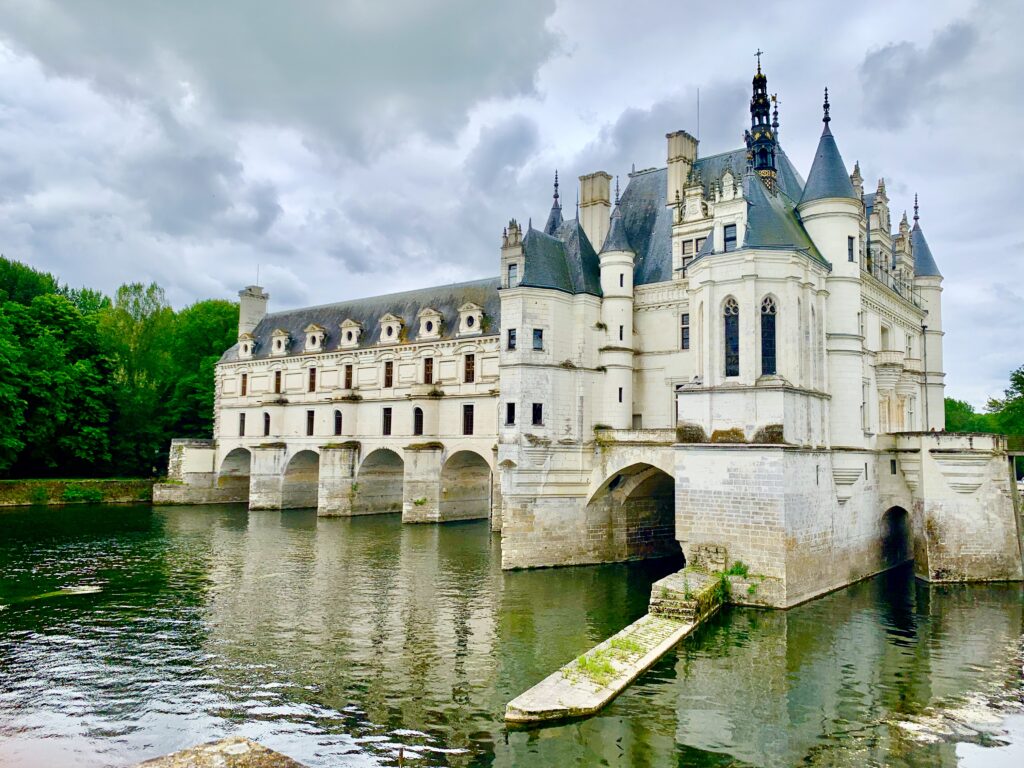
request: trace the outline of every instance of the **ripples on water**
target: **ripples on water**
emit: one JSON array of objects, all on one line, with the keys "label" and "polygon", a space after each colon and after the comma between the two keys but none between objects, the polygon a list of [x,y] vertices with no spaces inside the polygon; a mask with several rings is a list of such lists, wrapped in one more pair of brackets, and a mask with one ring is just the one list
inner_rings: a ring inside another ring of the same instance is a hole
[{"label": "ripples on water", "polygon": [[401,748],[409,765],[500,766],[525,765],[956,765],[954,746],[913,744],[882,719],[955,699],[970,690],[1022,684],[1011,660],[1023,630],[1020,585],[925,587],[901,569],[786,612],[731,609],[668,655],[597,718],[541,730],[506,732],[500,719],[505,702],[644,612],[651,581],[679,566],[668,562],[502,573],[498,541],[485,522],[404,527],[397,516],[319,520],[309,511],[247,513],[243,508],[80,508],[0,511],[0,762],[13,766],[122,765],[230,734],[247,735],[313,766],[395,765]]}]

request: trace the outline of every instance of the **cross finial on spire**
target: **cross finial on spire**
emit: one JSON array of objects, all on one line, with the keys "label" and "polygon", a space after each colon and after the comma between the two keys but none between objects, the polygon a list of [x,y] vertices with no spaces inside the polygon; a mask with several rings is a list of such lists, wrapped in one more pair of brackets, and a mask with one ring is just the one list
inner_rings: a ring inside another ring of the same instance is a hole
[{"label": "cross finial on spire", "polygon": [[772,127],[777,135],[779,125],[778,116],[778,105],[781,103],[778,99],[777,94],[772,94],[771,99],[773,106],[773,114]]},{"label": "cross finial on spire", "polygon": [[761,56],[763,55],[763,51],[759,48],[756,52],[757,62],[757,70],[760,75],[761,72]]},{"label": "cross finial on spire", "polygon": [[914,205],[914,214],[913,218],[916,226],[919,219],[919,213],[918,196],[915,192]]},{"label": "cross finial on spire", "polygon": [[615,205],[617,206],[619,203],[620,194],[619,185],[619,178],[616,174],[615,197]]},{"label": "cross finial on spire", "polygon": [[829,123],[831,118],[829,113],[830,109],[830,105],[828,95],[828,89],[826,86],[824,93],[824,97],[823,110],[824,112],[823,121],[826,125]]}]

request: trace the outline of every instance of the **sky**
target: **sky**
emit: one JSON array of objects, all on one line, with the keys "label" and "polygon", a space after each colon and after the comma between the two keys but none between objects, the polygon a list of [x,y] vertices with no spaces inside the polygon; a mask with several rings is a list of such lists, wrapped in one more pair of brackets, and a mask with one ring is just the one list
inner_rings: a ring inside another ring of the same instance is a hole
[{"label": "sky", "polygon": [[1024,15],[1017,0],[834,3],[806,0],[703,2],[540,0],[494,3],[471,0],[222,0],[218,2],[0,0],[0,253],[55,274],[62,282],[113,292],[120,283],[157,281],[177,308],[205,298],[235,298],[239,289],[258,280],[270,293],[272,311],[497,274],[502,227],[511,219],[544,221],[550,207],[552,174],[558,169],[568,215],[575,204],[575,177],[600,169],[616,175],[665,164],[665,134],[680,128],[699,135],[701,156],[739,147],[749,121],[748,100],[759,47],[770,93],[779,93],[780,143],[805,176],[820,132],[822,90],[829,86],[833,132],[850,171],[858,159],[869,192],[884,175],[895,222],[919,193],[922,226],[945,279],[943,301],[947,394],[980,405],[1006,387],[1009,372],[1024,363],[1024,234],[1018,189],[1024,182],[1024,44]]}]

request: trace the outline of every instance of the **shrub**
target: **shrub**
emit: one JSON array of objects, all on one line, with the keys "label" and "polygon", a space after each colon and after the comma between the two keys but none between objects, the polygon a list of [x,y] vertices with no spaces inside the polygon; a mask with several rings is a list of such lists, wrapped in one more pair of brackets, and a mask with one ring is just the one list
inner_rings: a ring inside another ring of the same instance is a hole
[{"label": "shrub", "polygon": [[103,501],[103,493],[99,489],[91,488],[75,485],[69,485],[64,490],[62,496],[63,501],[67,503],[97,503]]}]

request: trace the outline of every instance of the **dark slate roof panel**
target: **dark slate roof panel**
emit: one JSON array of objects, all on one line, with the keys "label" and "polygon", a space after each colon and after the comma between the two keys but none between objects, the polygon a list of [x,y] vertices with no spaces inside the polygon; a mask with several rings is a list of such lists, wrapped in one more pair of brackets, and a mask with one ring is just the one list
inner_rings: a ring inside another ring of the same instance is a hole
[{"label": "dark slate roof panel", "polygon": [[[327,331],[324,347],[326,351],[336,351],[341,333],[339,325],[348,318],[358,322],[364,327],[359,348],[371,347],[379,342],[380,318],[389,313],[403,318],[407,342],[415,342],[419,326],[417,318],[420,311],[429,307],[442,313],[442,339],[454,339],[459,326],[458,308],[469,301],[484,307],[484,335],[500,334],[500,301],[498,291],[500,281],[497,277],[482,280],[453,284],[268,314],[260,321],[254,332],[256,347],[253,359],[270,358],[271,333],[278,328],[288,331],[292,339],[292,355],[301,355],[304,347],[304,328],[313,323],[323,326]],[[235,362],[238,358],[237,344],[222,355],[221,362]]]},{"label": "dark slate roof panel", "polygon": [[564,224],[560,205],[556,200],[551,209],[543,231],[549,235],[556,236],[559,229]]},{"label": "dark slate roof panel", "polygon": [[602,247],[601,253],[616,252],[632,252],[633,250],[627,238],[620,208],[618,204],[613,211],[610,222],[609,230]]},{"label": "dark slate roof panel", "polygon": [[519,285],[531,287],[556,289],[568,293],[574,293],[573,283],[567,265],[565,244],[559,239],[530,227],[523,242],[524,256],[524,273]]},{"label": "dark slate roof panel", "polygon": [[557,232],[557,236],[564,244],[567,267],[575,293],[584,293],[601,296],[599,258],[577,219],[565,221]]},{"label": "dark slate roof panel", "polygon": [[820,139],[813,163],[800,202],[805,202],[830,198],[856,198],[853,187],[834,138],[827,123],[826,124]]},{"label": "dark slate roof panel", "polygon": [[634,253],[634,285],[641,285],[666,281],[672,278],[671,240],[672,210],[666,206],[667,168],[633,173],[619,203],[625,236]]},{"label": "dark slate roof panel", "polygon": [[744,175],[744,193],[747,203],[747,222],[742,248],[785,249],[796,249],[824,264],[829,264],[822,256],[799,220],[793,201],[783,194],[773,195],[769,193],[760,179],[752,173]]},{"label": "dark slate roof panel", "polygon": [[911,232],[911,244],[914,261],[915,275],[922,277],[930,276],[941,277],[941,274],[933,257],[922,230],[916,221]]}]

